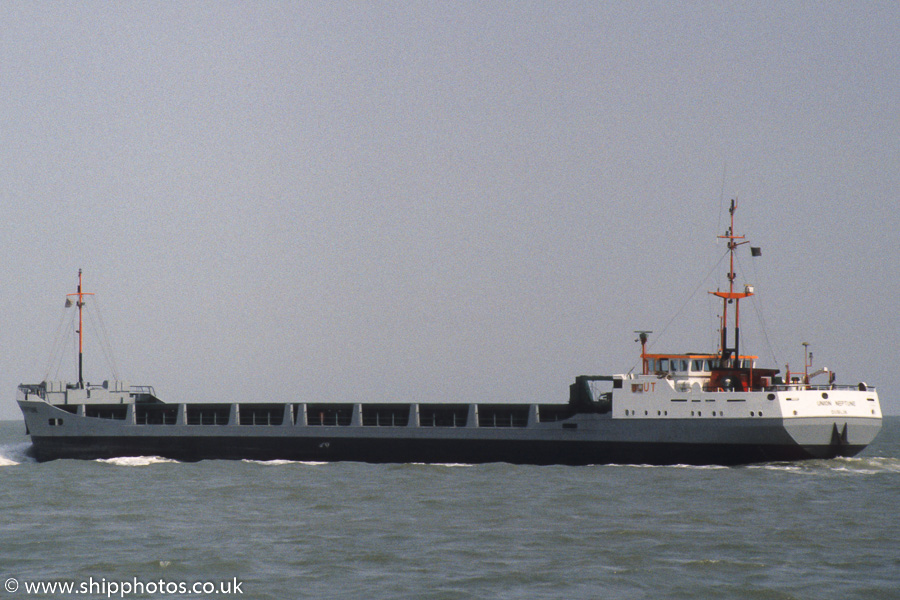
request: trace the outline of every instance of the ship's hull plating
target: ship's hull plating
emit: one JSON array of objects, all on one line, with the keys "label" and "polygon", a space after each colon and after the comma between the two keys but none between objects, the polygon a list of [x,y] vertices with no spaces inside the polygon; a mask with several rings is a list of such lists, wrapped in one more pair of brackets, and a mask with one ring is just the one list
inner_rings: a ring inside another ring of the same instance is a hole
[{"label": "ship's hull plating", "polygon": [[703,421],[695,419],[613,419],[610,415],[578,414],[561,422],[531,423],[523,427],[397,427],[281,425],[140,425],[70,414],[41,401],[20,402],[33,442],[31,453],[39,461],[67,458],[92,459],[128,456],[158,456],[184,461],[227,459],[317,461],[356,461],[378,463],[471,463],[504,462],[522,464],[654,464],[730,465],[763,462],[853,456],[865,448],[880,431],[881,419],[848,417],[725,419]]},{"label": "ship's hull plating", "polygon": [[677,464],[702,465],[732,465],[855,455],[864,449],[865,445],[802,446],[791,444],[694,444],[686,443],[515,440],[382,439],[358,437],[322,442],[316,439],[257,437],[226,438],[144,437],[74,437],[70,438],[34,438],[33,455],[39,461],[67,458],[97,459],[127,456],[158,456],[184,461],[219,459],[318,461],[354,461],[376,463],[472,463],[502,462],[539,465],[632,464],[668,465]]}]

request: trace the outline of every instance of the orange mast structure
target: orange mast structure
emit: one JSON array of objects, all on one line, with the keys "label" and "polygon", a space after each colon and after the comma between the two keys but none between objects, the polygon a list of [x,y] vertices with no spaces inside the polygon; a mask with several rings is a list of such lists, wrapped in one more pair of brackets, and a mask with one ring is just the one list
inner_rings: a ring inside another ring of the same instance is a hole
[{"label": "orange mast structure", "polygon": [[[721,358],[723,362],[731,358],[739,357],[740,323],[739,300],[753,295],[752,286],[746,286],[743,292],[734,292],[734,283],[736,276],[734,269],[734,259],[735,249],[740,245],[748,243],[744,236],[734,235],[734,215],[736,208],[736,201],[732,198],[729,210],[731,221],[730,227],[724,236],[716,236],[720,239],[727,239],[730,256],[730,267],[727,276],[729,283],[729,292],[716,291],[711,294],[723,299],[723,308],[721,326]],[[728,307],[730,303],[735,303],[734,331],[734,348],[728,348],[727,341]],[[745,240],[739,242],[735,240]]]},{"label": "orange mast structure", "polygon": [[79,324],[77,332],[79,337],[78,372],[78,382],[79,388],[84,388],[83,371],[83,318],[84,296],[93,295],[93,293],[82,292],[82,269],[78,270],[78,287],[76,293],[67,294],[67,306],[71,303],[70,297],[77,297],[76,303],[79,313]]}]

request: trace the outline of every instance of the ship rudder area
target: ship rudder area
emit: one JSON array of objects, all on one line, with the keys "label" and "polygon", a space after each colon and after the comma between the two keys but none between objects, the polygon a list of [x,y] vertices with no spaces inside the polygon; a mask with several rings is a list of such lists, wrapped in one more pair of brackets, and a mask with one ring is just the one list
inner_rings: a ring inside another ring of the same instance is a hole
[{"label": "ship rudder area", "polygon": [[831,417],[785,419],[785,429],[795,442],[811,456],[817,458],[833,458],[839,456],[847,457],[856,455],[872,442],[881,428],[881,419],[857,417],[847,417],[838,419]]}]

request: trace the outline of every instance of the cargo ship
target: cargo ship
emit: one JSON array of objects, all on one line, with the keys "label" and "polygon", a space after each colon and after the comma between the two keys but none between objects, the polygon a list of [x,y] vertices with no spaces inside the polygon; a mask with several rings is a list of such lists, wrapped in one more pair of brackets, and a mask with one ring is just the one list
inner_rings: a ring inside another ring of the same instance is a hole
[{"label": "cargo ship", "polygon": [[[868,446],[881,429],[882,415],[877,390],[867,384],[837,385],[834,374],[825,368],[811,374],[805,355],[802,374],[757,366],[757,357],[740,353],[740,302],[754,294],[752,286],[735,287],[735,252],[749,242],[734,231],[735,201],[730,202],[731,225],[723,236],[730,258],[727,289],[710,292],[723,301],[716,353],[649,353],[647,347],[649,332],[637,332],[641,348],[639,372],[577,376],[559,402],[511,403],[433,403],[413,398],[401,403],[370,403],[332,399],[289,402],[242,402],[224,396],[220,402],[164,402],[150,387],[110,379],[96,385],[83,381],[83,308],[90,293],[82,291],[82,276],[79,270],[77,292],[67,295],[78,311],[78,381],[50,381],[18,385],[17,397],[32,443],[31,454],[38,460],[156,456],[185,461],[220,459],[418,463],[470,463],[502,462],[539,465],[646,464],[727,465],[853,456]],[[826,383],[812,383],[814,378],[828,375]]]}]

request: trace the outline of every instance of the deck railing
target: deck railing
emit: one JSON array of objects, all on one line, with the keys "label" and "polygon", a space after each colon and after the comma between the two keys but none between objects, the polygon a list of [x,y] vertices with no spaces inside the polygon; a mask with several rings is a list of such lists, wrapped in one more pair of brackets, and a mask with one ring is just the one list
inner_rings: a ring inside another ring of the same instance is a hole
[{"label": "deck railing", "polygon": [[[822,391],[838,390],[853,391],[868,391],[875,392],[876,388],[862,383],[854,385],[818,384],[814,384],[796,382],[792,383],[773,384],[761,387],[749,388],[747,392],[770,392],[793,391],[817,390]],[[703,392],[742,391],[728,388],[719,387],[703,386]]]}]

